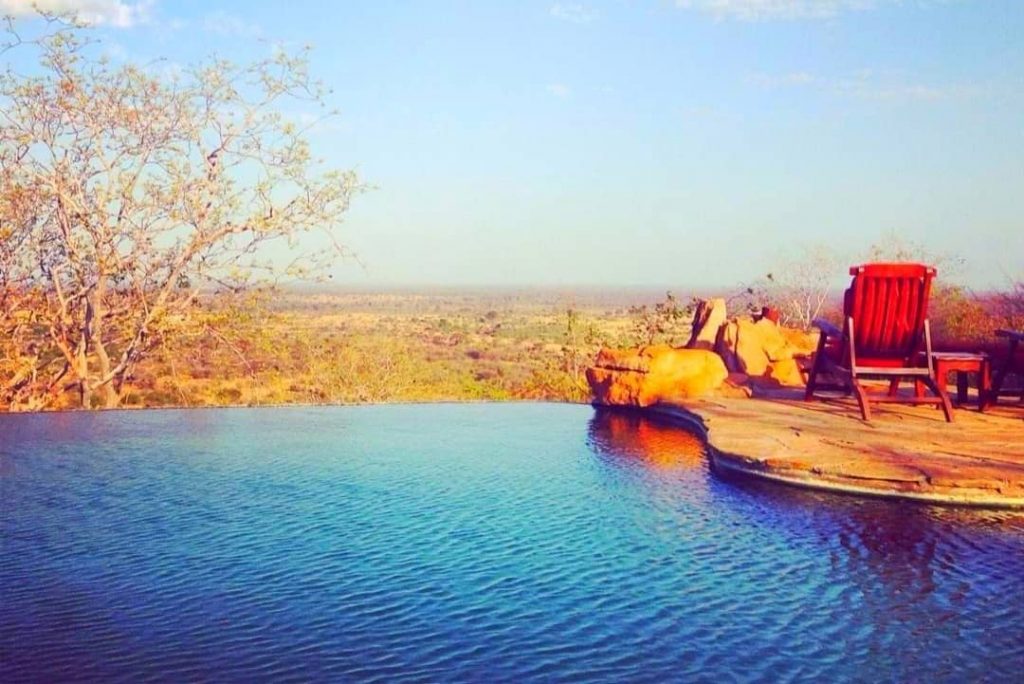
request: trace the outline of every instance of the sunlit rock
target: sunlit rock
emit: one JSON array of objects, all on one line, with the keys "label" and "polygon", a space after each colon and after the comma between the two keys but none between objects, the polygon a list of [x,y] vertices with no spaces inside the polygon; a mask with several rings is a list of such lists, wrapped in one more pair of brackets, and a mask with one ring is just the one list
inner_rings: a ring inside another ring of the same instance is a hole
[{"label": "sunlit rock", "polygon": [[767,372],[768,377],[782,386],[803,386],[805,383],[805,378],[803,370],[798,360],[794,358],[783,359],[770,363]]},{"label": "sunlit rock", "polygon": [[727,322],[722,328],[716,348],[730,372],[743,373],[755,379],[767,378],[785,386],[801,385],[804,381],[799,360],[811,356],[817,343],[817,335],[799,330],[783,327],[766,317],[756,321],[739,318]]},{"label": "sunlit rock", "polygon": [[676,349],[666,345],[654,345],[631,350],[601,350],[594,366],[586,371],[595,404],[643,407],[663,402],[708,395],[721,386],[728,376],[728,372],[721,358],[712,351],[696,349]]},{"label": "sunlit rock", "polygon": [[701,349],[714,350],[718,337],[720,329],[726,321],[727,315],[725,299],[720,298],[708,300],[702,300],[697,304],[691,329],[691,337],[686,347],[693,349]]}]

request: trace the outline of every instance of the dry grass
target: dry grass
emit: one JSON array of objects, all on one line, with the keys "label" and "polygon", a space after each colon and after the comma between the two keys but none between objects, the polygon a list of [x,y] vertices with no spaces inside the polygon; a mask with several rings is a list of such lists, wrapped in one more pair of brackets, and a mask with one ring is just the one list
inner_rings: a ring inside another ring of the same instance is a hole
[{"label": "dry grass", "polygon": [[[589,397],[583,373],[601,346],[630,346],[647,342],[661,292],[590,293],[584,296],[531,292],[357,293],[283,293],[256,303],[210,300],[199,315],[165,338],[126,383],[122,405],[133,407],[250,405],[538,399],[585,402]],[[992,336],[992,330],[1015,323],[1020,300],[1007,294],[976,297],[954,288],[937,290],[932,302],[931,317],[938,349],[986,350],[1002,355],[1006,344]],[[689,335],[688,316],[671,320],[654,340],[682,344]],[[51,402],[48,408],[76,408],[76,395],[71,389]]]},{"label": "dry grass", "polygon": [[206,313],[214,327],[196,326],[170,339],[132,376],[123,400],[126,406],[190,406],[538,399],[584,401],[588,398],[583,371],[601,346],[632,344],[634,321],[626,305],[579,304],[548,295],[439,294],[433,295],[363,294],[297,294],[278,295],[261,308],[228,309],[215,305]]}]

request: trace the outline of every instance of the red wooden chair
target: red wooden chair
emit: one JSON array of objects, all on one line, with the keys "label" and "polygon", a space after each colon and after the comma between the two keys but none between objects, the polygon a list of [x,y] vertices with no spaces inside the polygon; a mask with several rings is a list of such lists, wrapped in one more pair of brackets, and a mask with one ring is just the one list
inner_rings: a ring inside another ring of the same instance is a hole
[{"label": "red wooden chair", "polygon": [[[852,282],[844,297],[844,322],[842,330],[826,321],[817,319],[812,323],[822,331],[818,348],[808,380],[805,398],[811,401],[820,390],[854,392],[865,421],[871,420],[870,402],[934,403],[942,407],[947,421],[953,421],[951,404],[945,389],[935,379],[927,310],[932,280],[936,272],[934,268],[919,264],[897,263],[877,263],[851,267]],[[869,393],[862,383],[864,379],[889,380],[887,394]],[[911,397],[898,394],[899,382],[905,379],[914,380],[916,390]],[[820,375],[831,375],[837,382],[822,384]],[[935,396],[928,396],[922,391],[924,385]]]},{"label": "red wooden chair", "polygon": [[992,384],[987,393],[983,393],[979,401],[979,408],[983,411],[990,406],[996,404],[1000,396],[1013,394],[1019,395],[1022,402],[1024,402],[1024,389],[1004,390],[1003,385],[1007,376],[1013,374],[1024,376],[1024,360],[1018,358],[1018,346],[1024,339],[1024,331],[1018,331],[1001,329],[996,331],[996,336],[1009,339],[1009,347],[1006,355],[996,370]]}]

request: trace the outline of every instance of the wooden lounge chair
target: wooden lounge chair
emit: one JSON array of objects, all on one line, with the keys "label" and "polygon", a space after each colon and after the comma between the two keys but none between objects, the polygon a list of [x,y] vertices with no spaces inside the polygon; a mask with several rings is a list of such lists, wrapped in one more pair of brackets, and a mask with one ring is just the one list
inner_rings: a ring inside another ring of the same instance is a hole
[{"label": "wooden lounge chair", "polygon": [[1024,377],[1024,363],[1017,358],[1018,346],[1024,339],[1024,331],[1017,331],[1001,329],[996,331],[996,336],[1007,338],[1009,342],[1009,348],[1006,356],[995,370],[990,389],[981,398],[979,402],[980,409],[984,410],[988,407],[997,403],[999,397],[1012,394],[1019,395],[1021,400],[1024,401],[1024,390],[1004,390],[1003,385],[1007,375],[1014,374]]},{"label": "wooden lounge chair", "polygon": [[[812,323],[822,331],[804,397],[810,401],[822,390],[855,393],[864,421],[871,419],[870,402],[932,403],[940,405],[948,422],[953,420],[952,407],[945,389],[935,379],[927,310],[932,280],[936,272],[934,268],[919,264],[897,263],[877,263],[852,267],[849,272],[854,278],[844,297],[844,321],[842,330],[826,321],[817,319]],[[869,393],[861,381],[867,379],[890,381],[887,394]],[[898,390],[900,380],[914,380],[914,395],[899,395]],[[835,382],[823,384],[821,375],[833,376]],[[925,395],[924,387],[928,388],[933,396]]]}]

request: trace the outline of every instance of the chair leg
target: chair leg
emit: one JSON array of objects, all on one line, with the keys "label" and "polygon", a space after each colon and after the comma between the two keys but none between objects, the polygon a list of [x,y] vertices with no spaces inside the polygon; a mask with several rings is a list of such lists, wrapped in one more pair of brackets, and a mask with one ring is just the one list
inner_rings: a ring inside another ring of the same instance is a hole
[{"label": "chair leg", "polygon": [[953,408],[947,391],[943,388],[937,387],[941,401],[941,406],[947,422],[951,423],[954,422],[954,417]]},{"label": "chair leg", "polygon": [[925,384],[919,379],[914,379],[914,392],[916,398],[921,398],[925,396],[926,392]]},{"label": "chair leg", "polygon": [[944,413],[947,422],[954,422],[952,407],[948,392],[940,384],[936,382],[934,378],[928,377],[924,381],[932,391],[940,400],[942,409]]},{"label": "chair leg", "polygon": [[866,390],[858,381],[855,375],[850,377],[850,385],[857,399],[864,422],[870,422],[871,418],[871,411]]},{"label": "chair leg", "polygon": [[981,371],[978,374],[978,390],[977,399],[979,412],[985,411],[985,403],[991,390],[992,383],[991,366],[987,359],[982,365]]},{"label": "chair leg", "polygon": [[888,391],[888,396],[893,397],[897,395],[900,382],[900,378],[897,377],[890,380]]},{"label": "chair leg", "polygon": [[979,410],[984,411],[997,403],[1003,382],[1007,372],[1006,363],[998,368],[993,376],[988,390],[979,397]]},{"label": "chair leg", "polygon": [[817,348],[811,369],[809,373],[805,393],[805,401],[813,400],[815,392],[817,388],[817,379],[823,368],[825,357],[825,350],[827,343],[827,335],[821,331]]},{"label": "chair leg", "polygon": [[810,401],[814,399],[814,395],[816,388],[820,362],[818,357],[816,357],[809,373],[804,397],[805,401]]}]

